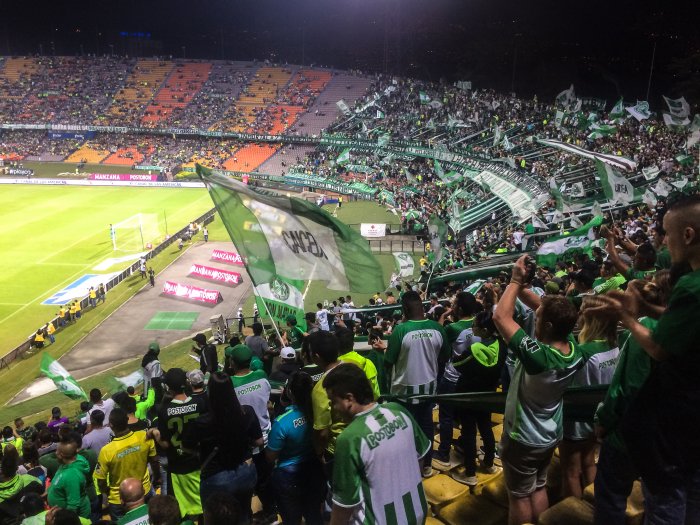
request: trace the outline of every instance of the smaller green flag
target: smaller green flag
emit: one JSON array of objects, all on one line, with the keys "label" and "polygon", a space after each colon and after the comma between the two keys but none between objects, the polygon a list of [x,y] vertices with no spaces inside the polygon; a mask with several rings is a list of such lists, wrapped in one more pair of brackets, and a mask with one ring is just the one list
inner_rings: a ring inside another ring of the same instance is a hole
[{"label": "smaller green flag", "polygon": [[337,158],[336,160],[336,164],[341,166],[349,162],[350,160],[350,149],[346,147],[340,154]]},{"label": "smaller green flag", "polygon": [[425,92],[421,91],[419,93],[419,97],[421,104],[427,104],[429,103],[431,99],[430,98]]},{"label": "smaller green flag", "polygon": [[69,374],[67,370],[47,353],[44,351],[40,367],[41,373],[53,381],[58,390],[67,396],[72,399],[83,399],[87,400],[87,395],[74,378]]}]

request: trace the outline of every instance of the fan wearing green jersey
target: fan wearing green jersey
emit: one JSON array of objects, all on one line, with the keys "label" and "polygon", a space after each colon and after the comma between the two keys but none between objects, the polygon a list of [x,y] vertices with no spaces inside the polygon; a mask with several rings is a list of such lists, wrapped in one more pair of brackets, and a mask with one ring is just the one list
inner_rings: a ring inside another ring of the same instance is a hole
[{"label": "fan wearing green jersey", "polygon": [[337,438],[333,479],[333,505],[331,517],[331,525],[360,524],[397,525],[417,525],[425,522],[428,509],[421,476],[420,459],[425,457],[431,444],[406,409],[397,403],[377,404],[374,400],[373,390],[365,374],[359,367],[348,365],[334,367],[323,379],[323,385],[335,411],[351,422]]},{"label": "fan wearing green jersey", "polygon": [[[563,434],[562,416],[564,392],[583,363],[580,348],[569,339],[577,320],[576,308],[565,298],[556,296],[539,297],[523,287],[528,272],[529,256],[522,256],[512,269],[512,278],[497,306],[493,321],[517,359],[506,401],[503,433],[499,450],[509,497],[509,525],[537,522],[539,516],[548,506],[546,487],[547,470],[554,451]],[[517,297],[536,312],[535,338],[529,337],[512,318]]]},{"label": "fan wearing green jersey", "polygon": [[[605,385],[610,384],[619,358],[619,350],[616,337],[618,318],[595,309],[605,303],[598,296],[587,296],[583,298],[580,311],[579,324],[580,331],[578,341],[586,364],[576,373],[572,386]],[[594,436],[591,413],[591,421],[564,421],[564,437],[559,446],[563,480],[562,479],[563,497],[574,496],[579,498],[583,497],[583,488],[594,482],[596,470],[595,457],[599,446]]]},{"label": "fan wearing green jersey", "polygon": [[700,219],[700,195],[683,196],[670,205],[663,219],[666,244],[672,260],[672,273],[680,276],[674,286],[666,309],[660,317],[656,328],[652,330],[637,321],[639,306],[639,294],[625,295],[623,299],[605,296],[611,311],[620,311],[622,324],[629,330],[632,336],[654,361],[650,376],[628,408],[620,425],[629,456],[645,482],[645,518],[650,523],[689,523],[697,520],[700,510],[696,495],[700,489],[700,391],[698,380],[700,372],[700,353],[697,348],[700,337]]},{"label": "fan wearing green jersey", "polygon": [[[414,418],[431,443],[422,474],[427,477],[432,475],[431,455],[434,432],[432,417],[433,402],[413,399],[409,396],[436,393],[438,376],[450,356],[451,350],[444,328],[438,323],[426,318],[420,296],[417,292],[411,291],[404,294],[402,304],[404,320],[394,328],[389,339],[384,361],[385,367],[390,378],[390,393],[399,397],[399,401]],[[383,342],[377,341],[374,348],[382,348]]]}]

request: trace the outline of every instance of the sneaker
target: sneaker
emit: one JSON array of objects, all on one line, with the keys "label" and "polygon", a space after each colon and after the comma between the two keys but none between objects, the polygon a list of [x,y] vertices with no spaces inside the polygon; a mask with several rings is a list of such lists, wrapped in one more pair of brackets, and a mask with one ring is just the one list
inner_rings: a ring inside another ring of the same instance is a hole
[{"label": "sneaker", "polygon": [[496,465],[486,466],[482,464],[481,467],[482,472],[489,474],[495,474],[501,471],[502,469]]},{"label": "sneaker", "polygon": [[428,478],[432,476],[433,474],[433,469],[431,465],[424,465],[422,469],[422,477],[424,478]]},{"label": "sneaker", "polygon": [[[484,456],[486,453],[485,447],[483,446],[484,445],[480,446],[480,451]],[[497,458],[500,459],[499,453],[498,452],[498,448],[497,448],[494,454],[496,459]]]},{"label": "sneaker", "polygon": [[478,479],[476,475],[467,475],[466,471],[460,472],[454,471],[450,473],[452,479],[458,482],[466,485],[472,487],[476,486],[478,483]]},{"label": "sneaker", "polygon": [[452,466],[449,459],[449,455],[435,454],[432,459],[432,463],[435,468],[439,470],[449,470]]}]

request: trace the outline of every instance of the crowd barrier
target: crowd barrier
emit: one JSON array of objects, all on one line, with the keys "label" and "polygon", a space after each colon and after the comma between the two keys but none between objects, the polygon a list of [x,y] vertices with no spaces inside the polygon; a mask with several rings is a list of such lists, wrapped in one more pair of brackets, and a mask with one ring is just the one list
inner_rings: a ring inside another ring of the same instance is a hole
[{"label": "crowd barrier", "polygon": [[[22,343],[0,358],[0,370],[6,368],[15,360],[23,357],[30,350],[34,337],[35,333],[32,333],[27,340]],[[154,248],[146,255],[146,260],[151,259],[176,242],[187,232],[189,225],[187,225]],[[123,281],[139,270],[139,261],[135,261],[134,263],[113,278],[104,285],[107,292],[115,286]],[[213,221],[216,210],[213,208],[193,221],[199,224],[206,225]],[[84,313],[86,313],[84,309],[89,305],[89,300],[87,296],[79,301]],[[58,327],[58,320],[55,316],[51,321],[57,329],[56,334],[63,330]]]}]

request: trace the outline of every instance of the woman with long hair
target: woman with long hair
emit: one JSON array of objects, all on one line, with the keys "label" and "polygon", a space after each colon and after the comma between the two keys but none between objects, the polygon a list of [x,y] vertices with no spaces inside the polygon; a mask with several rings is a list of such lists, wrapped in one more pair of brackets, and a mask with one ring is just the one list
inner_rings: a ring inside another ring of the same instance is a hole
[{"label": "woman with long hair", "polygon": [[323,521],[321,510],[321,506],[325,498],[325,482],[322,467],[313,451],[312,436],[313,412],[311,394],[314,384],[311,376],[302,371],[297,371],[291,376],[285,389],[286,396],[291,402],[283,414],[276,418],[272,426],[265,452],[269,461],[276,464],[271,477],[271,482],[279,512],[285,525],[299,525],[303,519],[307,525],[321,525]]},{"label": "woman with long hair", "polygon": [[[597,296],[589,295],[584,297],[581,305],[579,321],[580,332],[578,338],[581,351],[585,358],[585,364],[576,374],[572,386],[601,385],[610,384],[619,358],[619,350],[617,342],[617,317],[600,310],[606,301]],[[594,481],[596,471],[595,456],[598,446],[594,433],[592,422],[572,421],[565,421],[563,439],[559,446],[563,480],[563,496],[582,497],[583,488]]]},{"label": "woman with long hair", "polygon": [[186,448],[199,451],[201,466],[200,497],[203,506],[213,494],[224,493],[236,499],[241,507],[241,524],[250,522],[252,494],[258,478],[252,460],[252,448],[262,446],[263,440],[258,418],[252,408],[240,405],[230,377],[222,372],[213,372],[208,383],[209,412],[199,417],[193,426],[192,431],[183,435],[183,444]]}]

